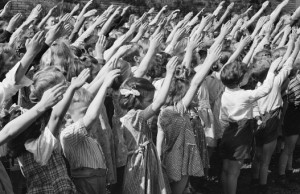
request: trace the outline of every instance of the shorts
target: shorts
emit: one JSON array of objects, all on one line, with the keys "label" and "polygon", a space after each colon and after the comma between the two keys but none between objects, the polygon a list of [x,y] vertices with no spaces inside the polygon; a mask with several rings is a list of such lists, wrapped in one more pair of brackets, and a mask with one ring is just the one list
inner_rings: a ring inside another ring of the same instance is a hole
[{"label": "shorts", "polygon": [[283,131],[285,136],[300,135],[300,107],[295,107],[294,105],[290,104],[289,104],[287,109],[286,114],[284,118],[284,127]]},{"label": "shorts", "polygon": [[256,146],[260,147],[273,141],[278,138],[279,134],[279,131],[281,127],[282,121],[281,119],[282,115],[282,110],[281,108],[277,108],[277,109],[263,115],[262,118],[262,124],[260,125],[255,133],[255,138]]},{"label": "shorts", "polygon": [[229,122],[228,126],[225,127],[225,129],[220,145],[220,155],[223,159],[236,160],[243,160],[249,158],[250,154],[251,147],[253,139],[253,132],[256,126],[256,120],[254,119],[247,119],[236,122]]}]

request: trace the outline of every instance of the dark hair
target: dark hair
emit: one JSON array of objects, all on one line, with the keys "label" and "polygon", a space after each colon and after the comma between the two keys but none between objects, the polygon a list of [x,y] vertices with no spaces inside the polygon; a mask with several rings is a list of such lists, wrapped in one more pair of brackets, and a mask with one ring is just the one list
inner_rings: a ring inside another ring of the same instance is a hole
[{"label": "dark hair", "polygon": [[120,95],[119,103],[120,103],[121,108],[128,110],[134,109],[138,109],[142,108],[143,99],[144,99],[147,94],[148,96],[148,92],[154,92],[155,90],[155,88],[147,79],[141,78],[132,77],[128,79],[124,81],[125,82],[121,85],[120,89],[126,89],[130,90],[134,89],[139,91],[140,92],[140,96],[136,96],[132,95],[131,94],[127,96],[123,95]]},{"label": "dark hair", "polygon": [[251,71],[251,77],[256,80],[260,82],[263,82],[266,77],[268,73],[268,71],[270,67],[270,63],[266,60],[263,59],[261,60],[256,61],[253,65],[253,67]]},{"label": "dark hair", "polygon": [[230,63],[225,66],[224,67],[221,72],[221,80],[224,85],[229,88],[234,88],[238,86],[243,79],[244,73],[245,75],[247,65],[241,62],[235,61]]},{"label": "dark hair", "polygon": [[168,95],[167,99],[165,104],[168,106],[171,106],[177,103],[184,97],[186,93],[189,88],[189,80],[187,79],[182,79],[174,78],[172,81]]}]

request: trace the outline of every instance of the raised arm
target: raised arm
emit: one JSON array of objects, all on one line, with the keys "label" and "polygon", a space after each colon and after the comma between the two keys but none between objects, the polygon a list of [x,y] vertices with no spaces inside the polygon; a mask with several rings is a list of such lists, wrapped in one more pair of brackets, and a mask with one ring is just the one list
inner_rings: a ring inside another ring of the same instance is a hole
[{"label": "raised arm", "polygon": [[95,120],[99,118],[100,112],[103,105],[104,99],[105,99],[107,90],[110,86],[115,78],[119,75],[120,71],[119,69],[115,69],[108,74],[107,75],[104,82],[101,87],[97,94],[89,106],[85,115],[83,118],[83,122],[87,129],[88,130],[92,129],[91,128],[92,123],[93,124]]},{"label": "raised arm", "polygon": [[78,89],[84,85],[86,81],[90,74],[89,69],[84,69],[77,78],[73,78],[70,85],[65,93],[63,98],[57,105],[53,107],[48,125],[49,129],[56,138],[59,134],[59,127],[69,107],[75,92]]},{"label": "raised arm", "polygon": [[217,30],[222,24],[226,18],[228,16],[234,5],[234,2],[232,2],[227,8],[223,15],[222,16],[214,27],[214,30]]},{"label": "raised arm", "polygon": [[45,33],[41,31],[37,33],[36,33],[34,37],[32,38],[27,46],[27,50],[20,62],[21,64],[16,73],[16,83],[18,84],[24,76],[28,70],[28,69],[36,56],[39,52],[41,48],[44,43],[45,38],[44,37]]},{"label": "raised arm", "polygon": [[146,74],[150,64],[150,62],[156,53],[158,51],[156,51],[158,47],[162,43],[163,35],[164,34],[159,34],[155,36],[150,38],[150,45],[147,53],[142,60],[141,63],[138,68],[134,73],[134,77],[142,77]]},{"label": "raised arm", "polygon": [[45,24],[48,20],[53,14],[53,12],[57,9],[57,5],[53,7],[52,7],[47,14],[41,21],[38,25],[37,28],[41,30],[41,28],[42,30]]},{"label": "raised arm", "polygon": [[184,107],[188,107],[189,106],[201,83],[202,83],[210,69],[214,62],[215,62],[220,58],[221,48],[222,48],[221,45],[217,45],[211,47],[208,52],[208,55],[201,67],[201,68],[196,74],[193,78],[191,82],[190,87],[185,95],[182,100],[182,103]]},{"label": "raised arm", "polygon": [[[162,107],[165,102],[168,95],[169,90],[174,74],[176,67],[178,64],[178,57],[172,57],[169,61],[167,65],[167,72],[162,86],[158,92],[161,95],[159,95],[155,98],[153,102],[150,106],[152,106],[152,110],[155,112],[156,112]],[[147,115],[145,119],[148,119],[152,117],[154,115]]]},{"label": "raised arm", "polygon": [[155,25],[159,20],[165,10],[167,10],[167,7],[169,6],[165,5],[157,14],[155,17],[149,24],[151,27],[151,25]]},{"label": "raised arm", "polygon": [[40,102],[39,102],[33,107],[27,111],[23,114],[11,121],[0,131],[0,146],[6,143],[24,131],[32,124],[41,116],[42,116],[45,111],[49,109],[57,103],[62,99],[63,90],[63,86],[61,85],[57,85],[48,90],[44,93],[42,98]]},{"label": "raised arm", "polygon": [[245,29],[249,27],[253,22],[257,20],[269,4],[269,1],[265,1],[262,5],[262,6],[259,11],[254,14],[251,18],[251,19],[246,22],[242,27],[242,29]]},{"label": "raised arm", "polygon": [[246,46],[251,42],[251,38],[250,36],[246,36],[245,38],[241,40],[237,48],[233,54],[231,55],[226,64],[227,64],[231,63],[237,59],[237,58],[241,53]]}]

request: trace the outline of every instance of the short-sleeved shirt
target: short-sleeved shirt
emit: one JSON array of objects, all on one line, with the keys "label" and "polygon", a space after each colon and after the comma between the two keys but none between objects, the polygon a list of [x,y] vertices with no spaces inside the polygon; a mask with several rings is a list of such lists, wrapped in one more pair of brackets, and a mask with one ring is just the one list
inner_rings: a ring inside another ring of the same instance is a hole
[{"label": "short-sleeved shirt", "polygon": [[82,119],[74,123],[63,129],[60,135],[60,140],[63,150],[65,156],[69,162],[71,169],[75,169],[83,167],[91,168],[96,169],[100,168],[102,169],[106,169],[105,157],[101,147],[96,139],[92,137],[88,132],[84,123]]},{"label": "short-sleeved shirt", "polygon": [[21,79],[19,83],[16,83],[16,78],[15,78],[17,70],[20,68],[18,67],[22,64],[19,62],[6,74],[6,78],[1,82],[0,83],[0,101],[1,107],[6,100],[7,100],[17,93],[18,90],[23,87],[28,86],[32,84],[32,82],[30,79],[25,76]]}]

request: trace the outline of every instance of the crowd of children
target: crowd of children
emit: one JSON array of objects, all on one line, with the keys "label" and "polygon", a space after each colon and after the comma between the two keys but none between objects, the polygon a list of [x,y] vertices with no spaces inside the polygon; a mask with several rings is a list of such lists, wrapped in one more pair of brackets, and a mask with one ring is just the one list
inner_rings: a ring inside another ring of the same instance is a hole
[{"label": "crowd of children", "polygon": [[[168,10],[166,5],[155,15],[153,8],[142,15],[132,14],[129,6],[124,8],[112,5],[101,13],[95,9],[88,10],[94,0],[90,0],[81,10],[77,4],[71,12],[58,15],[58,5],[49,10],[45,16],[41,18],[43,7],[37,4],[25,20],[20,12],[10,18],[10,1],[0,12],[1,25],[0,44],[0,99],[1,105],[0,156],[7,169],[0,161],[0,193],[58,194],[63,193],[98,194],[110,193],[115,194],[183,194],[188,187],[197,185],[197,177],[205,177],[211,167],[210,162],[212,154],[217,152],[222,161],[222,169],[219,174],[224,194],[235,194],[240,170],[246,159],[250,159],[252,164],[252,185],[257,193],[268,193],[268,174],[271,157],[277,147],[282,148],[278,166],[278,181],[284,186],[287,182],[292,170],[293,152],[300,133],[300,59],[298,55],[300,48],[300,8],[286,14],[283,10],[290,0],[284,0],[273,11],[268,11],[269,2],[265,1],[252,16],[251,7],[238,13],[233,12],[234,2],[227,6],[223,0],[212,13],[202,10],[194,16],[192,12],[179,18],[180,10]],[[9,167],[15,165],[25,178],[10,180]]]}]

